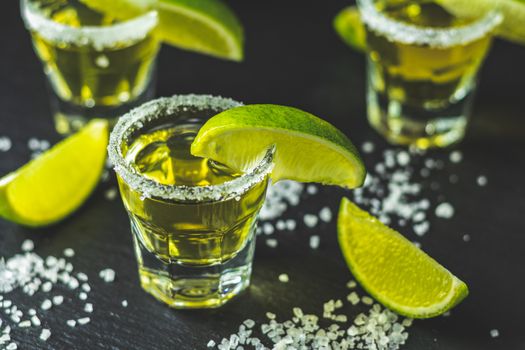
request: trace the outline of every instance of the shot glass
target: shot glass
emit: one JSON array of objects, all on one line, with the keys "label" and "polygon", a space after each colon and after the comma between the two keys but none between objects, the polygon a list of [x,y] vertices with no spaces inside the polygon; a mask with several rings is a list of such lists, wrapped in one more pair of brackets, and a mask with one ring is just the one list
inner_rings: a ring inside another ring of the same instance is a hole
[{"label": "shot glass", "polygon": [[42,62],[49,86],[51,109],[54,117],[55,127],[60,134],[69,134],[79,129],[92,118],[107,118],[113,121],[120,115],[152,98],[154,94],[154,81],[156,57],[161,43],[154,32],[158,22],[157,11],[152,11],[124,21],[119,21],[104,13],[91,9],[78,0],[21,0],[21,13],[27,29],[30,31],[35,52]]},{"label": "shot glass", "polygon": [[486,14],[482,17],[468,20],[456,17],[432,1],[406,1],[356,0],[367,32],[368,67],[367,72],[367,111],[369,123],[388,140],[395,144],[410,144],[420,148],[437,147],[444,147],[461,140],[464,136],[471,111],[477,80],[477,74],[490,47],[493,29],[503,20],[501,14],[495,11]]},{"label": "shot glass", "polygon": [[213,115],[241,104],[230,99],[203,95],[181,95],[152,101],[138,107],[119,119],[110,137],[109,156],[115,167],[122,199],[129,216],[142,288],[159,300],[175,308],[211,308],[220,306],[249,286],[255,245],[254,235],[258,213],[264,201],[270,172],[273,166],[273,149],[263,154],[252,169],[244,173],[239,173],[211,160],[191,156],[190,145],[203,123]]}]

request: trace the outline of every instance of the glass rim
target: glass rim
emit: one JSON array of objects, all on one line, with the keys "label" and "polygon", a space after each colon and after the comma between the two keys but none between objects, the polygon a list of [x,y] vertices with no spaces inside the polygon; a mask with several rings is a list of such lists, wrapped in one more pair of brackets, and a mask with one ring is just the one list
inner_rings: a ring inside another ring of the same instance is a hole
[{"label": "glass rim", "polygon": [[116,43],[129,42],[136,42],[145,38],[158,24],[158,14],[156,10],[152,10],[129,19],[120,22],[105,26],[88,26],[74,27],[64,24],[55,21],[44,14],[32,2],[32,0],[20,0],[21,14],[27,29],[36,32],[45,39],[54,42],[66,43],[81,46],[91,45],[98,49],[115,46]]},{"label": "glass rim", "polygon": [[148,198],[181,202],[214,202],[226,200],[240,196],[257,184],[262,182],[270,173],[274,166],[273,161],[276,147],[271,147],[253,167],[237,178],[217,185],[199,186],[175,185],[164,185],[140,175],[125,159],[121,147],[123,140],[133,132],[144,127],[146,123],[167,115],[176,113],[178,109],[190,107],[215,110],[219,113],[230,108],[241,106],[240,102],[231,99],[218,96],[189,94],[187,95],[176,95],[169,97],[162,97],[148,102],[132,110],[118,119],[117,123],[111,133],[108,148],[109,159],[112,163],[115,171],[128,186],[133,190]]},{"label": "glass rim", "polygon": [[390,40],[405,44],[426,45],[444,48],[468,43],[481,38],[492,30],[503,21],[503,15],[496,9],[490,11],[471,23],[463,26],[446,28],[426,27],[402,22],[391,18],[381,13],[377,9],[374,5],[374,0],[356,0],[363,22],[373,31],[381,34],[385,36]]}]

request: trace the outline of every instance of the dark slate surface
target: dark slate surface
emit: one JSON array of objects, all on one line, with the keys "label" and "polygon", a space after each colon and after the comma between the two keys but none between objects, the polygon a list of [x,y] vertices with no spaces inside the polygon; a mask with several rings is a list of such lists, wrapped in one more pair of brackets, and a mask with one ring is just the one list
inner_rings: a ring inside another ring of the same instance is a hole
[{"label": "dark slate surface", "polygon": [[[294,233],[280,234],[278,248],[270,249],[259,241],[252,286],[249,292],[221,309],[212,311],[177,311],[168,309],[141,291],[138,283],[127,218],[120,201],[108,201],[103,196],[104,185],[73,217],[56,226],[39,230],[28,229],[0,220],[0,256],[9,257],[18,252],[21,242],[27,238],[34,239],[39,255],[60,255],[65,246],[74,248],[77,254],[72,260],[77,271],[88,272],[93,290],[88,298],[95,306],[91,324],[70,330],[64,320],[81,314],[82,303],[65,290],[66,303],[46,313],[42,323],[54,332],[47,344],[38,341],[37,330],[13,330],[21,349],[203,349],[209,338],[218,340],[234,331],[245,318],[250,317],[259,322],[265,321],[265,311],[273,311],[283,318],[290,317],[292,307],[299,306],[308,312],[320,313],[324,300],[346,297],[345,283],[351,278],[337,246],[334,223],[315,230],[322,235],[321,247],[315,253],[308,248],[308,236],[313,233],[300,224]],[[497,41],[483,70],[473,124],[466,139],[459,147],[465,156],[462,163],[448,166],[425,183],[425,194],[435,200],[441,195],[455,205],[457,214],[452,220],[431,219],[432,230],[420,240],[425,250],[468,282],[472,295],[448,317],[415,322],[404,350],[444,350],[525,349],[525,340],[522,314],[525,309],[523,273],[525,264],[525,186],[523,182],[525,134],[524,94],[525,48]],[[299,107],[326,118],[346,132],[358,144],[371,139],[381,149],[388,146],[365,123],[364,58],[344,46],[332,32],[330,19],[347,2],[333,0],[321,2],[289,1],[235,1],[230,2],[245,23],[248,43],[246,61],[239,65],[164,47],[160,56],[158,95],[181,93],[210,93],[228,96],[250,103],[280,103]],[[0,17],[2,52],[0,59],[0,134],[10,136],[15,144],[10,152],[0,154],[0,175],[12,170],[29,160],[27,142],[30,137],[57,141],[49,113],[43,74],[20,19],[17,1],[4,2]],[[306,200],[285,216],[300,218],[302,214],[319,210],[324,204],[336,208],[343,191],[326,187],[315,199]],[[107,286],[96,275],[104,267],[115,268],[118,280]],[[35,301],[18,292],[8,296],[24,309],[34,305]],[[475,184],[476,175],[486,174],[490,183],[482,189]],[[369,167],[373,166],[379,159],[378,152],[365,158]],[[279,283],[276,276],[285,272],[291,277],[288,284]],[[452,185],[446,179],[453,173],[459,175],[460,183]],[[430,180],[442,184],[438,192],[428,189]],[[500,338],[492,339],[488,332],[495,327],[501,332]],[[364,309],[346,308],[348,315],[355,315]],[[436,152],[434,157],[446,159],[448,152]],[[468,243],[463,242],[462,234],[470,234],[472,238]],[[130,301],[128,309],[120,306],[123,299]],[[409,239],[417,238],[409,231]]]}]

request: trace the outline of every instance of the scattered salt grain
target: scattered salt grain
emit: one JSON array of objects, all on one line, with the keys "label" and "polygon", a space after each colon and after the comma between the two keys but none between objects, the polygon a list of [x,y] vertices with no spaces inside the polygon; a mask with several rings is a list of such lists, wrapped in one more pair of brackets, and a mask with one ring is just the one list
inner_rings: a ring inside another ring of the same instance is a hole
[{"label": "scattered salt grain", "polygon": [[486,186],[488,182],[488,180],[486,176],[482,175],[481,175],[477,177],[477,184],[480,186]]},{"label": "scattered salt grain", "polygon": [[93,311],[93,307],[92,303],[86,303],[84,307],[84,311],[88,313],[92,313]]},{"label": "scattered salt grain", "polygon": [[64,253],[63,251],[64,256],[69,257],[73,257],[75,254],[74,250],[71,248],[68,248],[64,249]]},{"label": "scattered salt grain", "polygon": [[268,222],[267,222],[263,224],[262,229],[264,234],[266,235],[270,235],[274,233],[274,228],[272,224]]},{"label": "scattered salt grain", "polygon": [[41,322],[39,318],[37,317],[39,316],[34,315],[31,317],[31,321],[34,326],[40,326],[41,324]]},{"label": "scattered salt grain", "polygon": [[127,307],[128,305],[128,301],[126,300],[122,300],[121,304],[123,307]]},{"label": "scattered salt grain", "polygon": [[367,296],[363,296],[361,299],[361,302],[366,305],[372,305],[374,303],[373,299]]},{"label": "scattered salt grain", "polygon": [[2,152],[6,152],[10,150],[12,146],[12,142],[11,141],[8,137],[4,136],[3,136],[1,137],[0,138],[0,151]]},{"label": "scattered salt grain", "polygon": [[349,280],[351,281],[347,282],[346,287],[350,289],[352,289],[356,287],[357,285],[356,281],[354,280]]},{"label": "scattered salt grain", "polygon": [[307,186],[307,193],[311,195],[314,195],[318,193],[318,189],[317,186],[311,184]]},{"label": "scattered salt grain", "polygon": [[51,331],[49,329],[43,328],[41,332],[39,338],[43,341],[47,341],[51,335]]},{"label": "scattered salt grain", "polygon": [[456,163],[460,163],[462,160],[463,156],[461,152],[456,150],[456,151],[451,152],[449,158],[451,162]]},{"label": "scattered salt grain", "polygon": [[117,188],[113,187],[110,188],[106,190],[104,195],[107,200],[114,200],[117,196],[118,193]]},{"label": "scattered salt grain", "polygon": [[428,232],[430,226],[428,222],[427,223],[426,221],[419,224],[414,225],[413,228],[415,234],[419,236],[423,236],[424,234]]},{"label": "scattered salt grain", "polygon": [[279,281],[283,283],[285,283],[289,282],[289,276],[287,274],[283,273],[278,276]]},{"label": "scattered salt grain", "polygon": [[85,317],[83,318],[79,318],[77,321],[78,324],[81,325],[85,325],[90,322],[90,318],[89,317]]},{"label": "scattered salt grain", "polygon": [[332,212],[330,208],[328,207],[323,207],[319,213],[319,218],[324,222],[330,222],[332,219]]},{"label": "scattered salt grain", "polygon": [[303,218],[303,220],[306,226],[310,228],[312,228],[316,226],[318,222],[318,218],[316,215],[310,214],[305,214]]},{"label": "scattered salt grain", "polygon": [[114,270],[110,268],[108,268],[101,270],[99,273],[99,277],[107,283],[110,283],[114,281],[115,279],[115,275],[116,275]]},{"label": "scattered salt grain", "polygon": [[499,337],[500,334],[498,329],[494,329],[490,330],[490,335],[492,338],[496,338]]},{"label": "scattered salt grain", "polygon": [[373,152],[375,147],[373,143],[371,142],[367,141],[362,144],[361,148],[364,153],[371,153]]},{"label": "scattered salt grain", "polygon": [[266,245],[271,248],[276,248],[278,245],[278,241],[275,239],[271,238],[266,240]]},{"label": "scattered salt grain", "polygon": [[25,320],[18,323],[18,327],[22,328],[26,328],[31,326],[31,321],[29,320]]},{"label": "scattered salt grain", "polygon": [[287,219],[286,222],[286,229],[290,231],[291,231],[295,230],[296,226],[296,221],[292,219]]},{"label": "scattered salt grain", "polygon": [[283,220],[279,220],[276,222],[276,226],[274,226],[278,229],[276,230],[282,231],[286,229],[286,224]]},{"label": "scattered salt grain", "polygon": [[276,317],[276,315],[270,312],[267,312],[266,315],[267,318],[271,320],[275,319]]},{"label": "scattered salt grain", "polygon": [[81,300],[87,300],[88,296],[86,292],[80,292],[78,298]]},{"label": "scattered salt grain", "polygon": [[357,293],[355,292],[351,292],[347,297],[347,301],[351,303],[351,304],[355,306],[356,305],[360,302],[360,299]]},{"label": "scattered salt grain", "polygon": [[447,219],[451,218],[454,214],[454,208],[450,203],[444,202],[445,203],[441,203],[436,207],[435,211],[435,215],[438,217]]},{"label": "scattered salt grain", "polygon": [[5,349],[8,350],[16,350],[18,347],[16,343],[13,342],[8,345],[7,346]]},{"label": "scattered salt grain", "polygon": [[211,340],[207,343],[207,347],[209,348],[213,348],[216,344],[215,341]]},{"label": "scattered salt grain", "polygon": [[71,319],[69,320],[67,320],[66,323],[69,327],[75,327],[76,325],[76,321]]},{"label": "scattered salt grain", "polygon": [[317,235],[313,235],[310,237],[309,244],[311,249],[317,249],[319,247],[320,243],[320,237]]},{"label": "scattered salt grain", "polygon": [[49,310],[52,306],[52,302],[48,299],[47,299],[43,301],[41,305],[41,309],[44,310]]},{"label": "scattered salt grain", "polygon": [[471,240],[471,236],[468,234],[464,234],[463,237],[462,236],[464,242],[469,242]]},{"label": "scattered salt grain", "polygon": [[34,249],[34,242],[32,240],[28,239],[26,240],[24,240],[21,246],[22,251],[26,252],[30,252],[31,251]]},{"label": "scattered salt grain", "polygon": [[62,304],[64,300],[64,297],[62,295],[58,295],[53,297],[53,304],[58,306]]}]

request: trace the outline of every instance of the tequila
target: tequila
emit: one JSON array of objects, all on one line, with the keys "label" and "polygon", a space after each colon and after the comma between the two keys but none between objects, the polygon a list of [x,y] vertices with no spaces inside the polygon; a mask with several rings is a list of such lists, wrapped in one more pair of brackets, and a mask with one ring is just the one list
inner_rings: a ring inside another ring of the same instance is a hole
[{"label": "tequila", "polygon": [[[237,294],[249,284],[254,245],[254,232],[257,215],[264,201],[271,155],[267,155],[261,162],[262,166],[249,173],[240,173],[212,160],[195,157],[190,152],[191,143],[204,121],[227,107],[235,106],[234,101],[202,96],[180,96],[172,99],[163,99],[151,102],[123,117],[112,134],[113,140],[120,131],[124,133],[117,150],[122,159],[114,159],[114,149],[110,145],[110,154],[116,165],[121,195],[130,218],[138,260],[140,280],[143,288],[162,301],[174,307],[191,308],[219,306]],[[225,101],[221,109],[204,105],[211,101]],[[152,112],[151,107],[163,109]]]},{"label": "tequila", "polygon": [[154,29],[157,23],[157,14],[153,12],[124,21],[120,21],[106,14],[92,10],[77,0],[22,0],[22,10],[26,25],[31,33],[35,50],[42,62],[53,94],[53,105],[57,130],[61,133],[69,133],[78,129],[90,118],[95,117],[113,118],[152,97],[153,92],[151,80],[159,45]]},{"label": "tequila", "polygon": [[491,13],[481,19],[466,19],[456,17],[434,2],[422,0],[386,1],[360,0],[359,4],[367,30],[368,61],[368,114],[370,123],[393,143],[414,144],[422,148],[437,146],[446,146],[459,140],[463,137],[470,111],[477,73],[490,47],[491,41],[491,31],[501,20],[499,13]]}]

